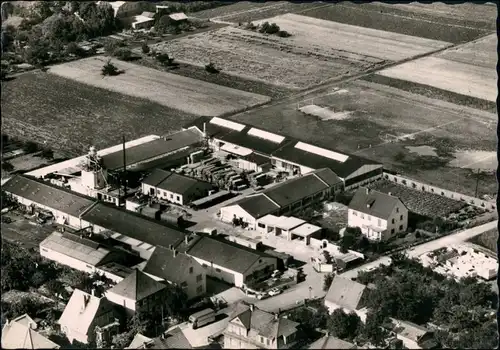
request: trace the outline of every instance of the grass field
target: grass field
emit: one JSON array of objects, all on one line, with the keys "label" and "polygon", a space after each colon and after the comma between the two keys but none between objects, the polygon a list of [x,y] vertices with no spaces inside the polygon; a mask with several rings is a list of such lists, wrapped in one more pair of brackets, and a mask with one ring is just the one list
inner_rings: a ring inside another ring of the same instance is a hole
[{"label": "grass field", "polygon": [[499,230],[495,229],[482,233],[481,235],[477,236],[469,241],[473,243],[483,247],[493,252],[497,252],[498,231]]},{"label": "grass field", "polygon": [[[381,162],[387,169],[399,172],[409,177],[433,185],[473,195],[475,190],[476,179],[471,170],[453,167],[449,164],[453,159],[453,153],[461,150],[486,151],[496,151],[497,140],[495,132],[496,115],[494,114],[429,98],[386,86],[360,80],[343,84],[339,90],[319,95],[307,100],[288,102],[239,115],[234,119],[254,125],[258,125],[272,131],[315,142],[321,145]],[[296,109],[306,105],[314,105],[331,108],[336,112],[351,112],[347,119],[323,121],[319,118],[302,113]],[[478,188],[479,195],[496,193],[497,184],[494,174],[482,176]],[[420,146],[427,145],[436,148],[437,156],[421,156],[409,150],[406,146]]]},{"label": "grass field", "polygon": [[341,2],[330,6],[304,11],[301,15],[348,24],[431,39],[455,43],[467,42],[495,31],[496,27],[496,8],[486,5],[467,4],[449,5],[438,3],[431,5],[427,4],[420,6],[416,3],[412,3],[406,6],[402,5],[392,5],[380,3],[355,4],[348,2]]},{"label": "grass field", "polygon": [[100,73],[103,65],[107,62],[108,58],[104,57],[93,57],[51,67],[48,72],[96,87],[101,88],[131,96],[147,99],[165,106],[186,112],[190,114],[215,116],[240,110],[269,101],[268,97],[237,90],[165,72],[126,62],[116,60],[112,61],[118,69],[125,73],[111,77],[102,77]]},{"label": "grass field", "polygon": [[46,141],[48,146],[61,151],[66,155],[80,155],[86,152],[91,144],[99,149],[111,146],[121,142],[122,134],[129,140],[152,134],[164,134],[180,129],[180,126],[193,120],[195,116],[142,99],[129,96],[83,84],[51,74],[39,72],[30,72],[22,75],[13,80],[1,83],[2,115],[2,132],[14,137],[18,137],[23,140],[31,140],[42,144]]},{"label": "grass field", "polygon": [[398,60],[445,47],[447,43],[412,37],[335,23],[292,14],[268,19],[279,24],[282,29],[290,32],[292,36],[288,38],[266,35],[236,27],[226,27],[215,31],[202,33],[155,45],[154,49],[166,52],[178,61],[202,67],[210,61],[223,72],[246,79],[259,81],[290,89],[301,89],[316,85],[328,79],[349,76],[378,66],[388,61]]}]

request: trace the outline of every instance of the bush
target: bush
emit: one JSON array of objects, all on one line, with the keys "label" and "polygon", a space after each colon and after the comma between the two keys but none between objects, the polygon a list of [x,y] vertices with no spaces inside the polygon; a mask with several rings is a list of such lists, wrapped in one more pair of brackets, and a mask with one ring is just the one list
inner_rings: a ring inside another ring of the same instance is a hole
[{"label": "bush", "polygon": [[205,66],[205,70],[210,73],[215,74],[221,72],[216,68],[215,68],[214,64],[211,62]]},{"label": "bush", "polygon": [[166,53],[156,54],[156,58],[158,62],[167,67],[172,66],[173,64],[174,59],[169,57],[170,56]]},{"label": "bush", "polygon": [[14,166],[9,162],[7,161],[3,161],[2,164],[2,171],[10,172],[14,170]]},{"label": "bush", "polygon": [[249,22],[245,25],[245,29],[250,30],[256,30],[257,28],[258,27],[251,22]]},{"label": "bush", "polygon": [[37,152],[39,150],[39,146],[35,142],[29,141],[23,145],[23,149],[25,153],[29,153],[28,154]]},{"label": "bush", "polygon": [[286,38],[291,36],[291,34],[286,31],[285,31],[280,30],[280,32],[279,30],[277,34],[279,37],[283,37]]},{"label": "bush", "polygon": [[133,55],[130,49],[123,47],[119,47],[113,51],[113,56],[121,60],[125,61],[129,61],[133,59]]},{"label": "bush", "polygon": [[120,74],[120,73],[117,67],[110,62],[112,61],[108,61],[102,68],[101,73],[101,75],[106,76],[115,76]]},{"label": "bush", "polygon": [[74,42],[72,42],[68,44],[66,48],[66,53],[68,54],[72,54],[78,57],[84,57],[86,56],[85,52],[79,45]]},{"label": "bush", "polygon": [[271,34],[275,34],[279,32],[280,31],[280,27],[275,23],[270,24],[270,23],[266,21],[260,27],[259,31],[260,33]]},{"label": "bush", "polygon": [[146,42],[145,41],[142,45],[141,50],[142,48],[142,53],[147,54],[150,52],[150,49]]},{"label": "bush", "polygon": [[334,274],[330,273],[326,275],[324,275],[323,290],[323,291],[327,292],[329,289],[332,283],[334,278]]},{"label": "bush", "polygon": [[54,153],[51,149],[47,148],[43,148],[41,153],[41,157],[47,159],[53,159],[54,157]]}]

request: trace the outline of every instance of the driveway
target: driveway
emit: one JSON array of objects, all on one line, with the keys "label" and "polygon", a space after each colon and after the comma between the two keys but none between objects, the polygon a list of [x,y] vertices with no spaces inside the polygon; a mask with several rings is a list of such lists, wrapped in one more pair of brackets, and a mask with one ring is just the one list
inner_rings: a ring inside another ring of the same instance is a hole
[{"label": "driveway", "polygon": [[[464,242],[472,238],[497,227],[498,221],[495,220],[491,222],[446,236],[414,247],[406,251],[409,257],[416,258],[426,253],[443,247],[447,247]],[[387,266],[392,262],[389,256],[384,256],[374,261],[340,274],[340,276],[348,278],[353,278],[357,277],[358,272],[371,267],[377,267],[382,264]]]}]

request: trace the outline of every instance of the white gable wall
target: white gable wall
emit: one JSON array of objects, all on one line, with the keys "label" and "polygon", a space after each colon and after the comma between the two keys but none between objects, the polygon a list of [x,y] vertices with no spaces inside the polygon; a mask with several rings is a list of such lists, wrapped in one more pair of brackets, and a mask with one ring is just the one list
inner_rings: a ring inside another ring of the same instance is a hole
[{"label": "white gable wall", "polygon": [[244,221],[249,224],[249,228],[255,229],[256,225],[256,221],[257,219],[252,216],[242,208],[238,205],[229,205],[231,206],[224,207],[220,209],[220,220],[227,223],[231,223],[235,215],[238,218],[242,217]]}]

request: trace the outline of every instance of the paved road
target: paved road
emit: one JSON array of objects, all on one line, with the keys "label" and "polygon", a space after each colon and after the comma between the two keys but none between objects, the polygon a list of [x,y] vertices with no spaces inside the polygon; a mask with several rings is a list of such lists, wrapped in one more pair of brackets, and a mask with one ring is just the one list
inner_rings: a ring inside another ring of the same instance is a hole
[{"label": "paved road", "polygon": [[[472,238],[497,227],[498,221],[496,220],[491,222],[469,229],[455,233],[414,247],[407,251],[409,257],[415,258],[428,252],[441,248],[464,242]],[[384,256],[374,261],[366,264],[365,264],[355,269],[350,270],[340,275],[340,276],[348,278],[353,278],[357,277],[358,272],[369,268],[381,266],[381,264],[385,265],[389,265],[391,261],[390,257]]]}]

